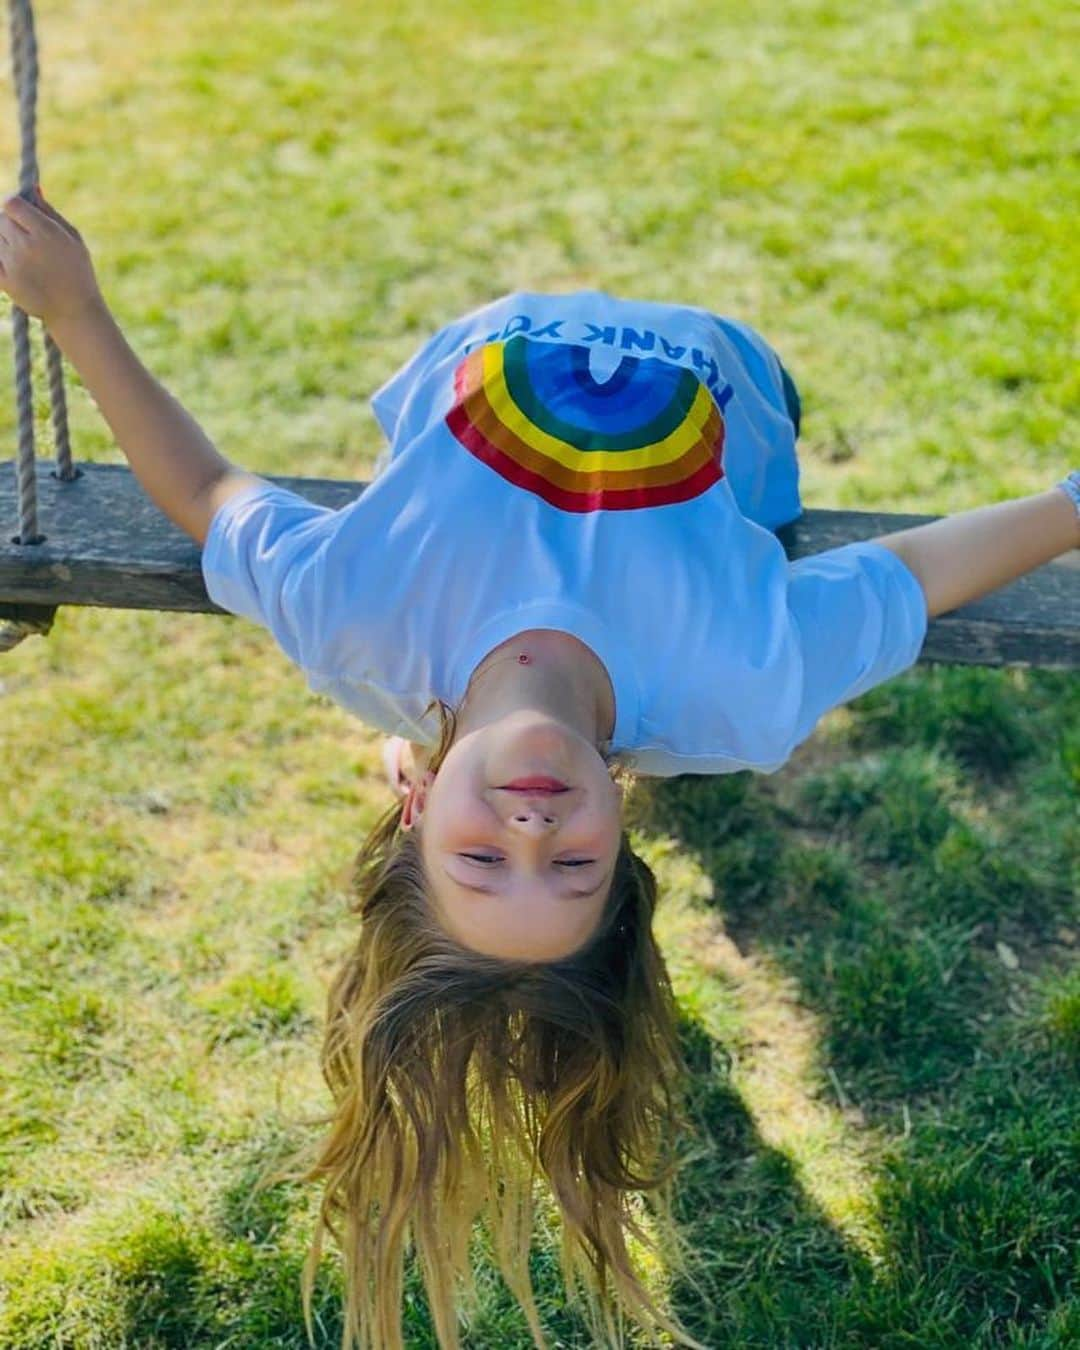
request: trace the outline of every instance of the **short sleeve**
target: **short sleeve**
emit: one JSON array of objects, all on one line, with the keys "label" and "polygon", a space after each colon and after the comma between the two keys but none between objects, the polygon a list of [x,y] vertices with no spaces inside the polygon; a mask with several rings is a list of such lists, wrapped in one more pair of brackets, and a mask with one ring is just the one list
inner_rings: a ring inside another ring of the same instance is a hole
[{"label": "short sleeve", "polygon": [[339,513],[283,488],[264,482],[232,496],[213,515],[200,562],[210,600],[224,609],[268,628],[290,660],[307,669],[316,664],[321,614],[319,601],[321,566],[326,544],[335,530]]},{"label": "short sleeve", "polygon": [[928,620],[927,602],[918,578],[893,551],[874,541],[859,541],[797,560],[789,565],[788,609],[798,629],[804,669],[801,703],[793,745],[807,738],[823,714],[911,667],[916,662],[924,642]]}]

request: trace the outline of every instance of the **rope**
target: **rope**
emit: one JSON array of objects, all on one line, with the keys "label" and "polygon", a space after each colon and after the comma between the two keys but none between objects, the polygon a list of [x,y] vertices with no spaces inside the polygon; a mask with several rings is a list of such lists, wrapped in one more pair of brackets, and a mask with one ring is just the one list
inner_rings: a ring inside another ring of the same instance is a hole
[{"label": "rope", "polygon": [[[38,545],[46,538],[38,533],[32,375],[29,317],[19,306],[12,306],[12,320],[18,425],[17,479],[20,534],[12,541],[21,545]],[[36,148],[36,108],[38,77],[38,52],[31,0],[9,0],[11,53],[17,101],[21,149],[19,175],[19,195],[33,201],[39,176]],[[55,478],[69,482],[80,475],[71,456],[61,352],[50,334],[44,330],[44,343],[56,454]],[[0,621],[0,652],[8,651],[31,634],[48,634],[52,619],[19,618]]]}]

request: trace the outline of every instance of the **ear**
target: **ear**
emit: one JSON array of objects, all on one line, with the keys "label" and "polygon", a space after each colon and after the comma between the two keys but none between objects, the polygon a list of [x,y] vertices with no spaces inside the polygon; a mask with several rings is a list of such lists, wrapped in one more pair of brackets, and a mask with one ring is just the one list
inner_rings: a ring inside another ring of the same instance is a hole
[{"label": "ear", "polygon": [[421,817],[426,804],[427,791],[434,779],[434,774],[428,771],[423,776],[418,783],[412,784],[404,800],[404,805],[400,825],[401,829],[407,831],[413,829]]}]

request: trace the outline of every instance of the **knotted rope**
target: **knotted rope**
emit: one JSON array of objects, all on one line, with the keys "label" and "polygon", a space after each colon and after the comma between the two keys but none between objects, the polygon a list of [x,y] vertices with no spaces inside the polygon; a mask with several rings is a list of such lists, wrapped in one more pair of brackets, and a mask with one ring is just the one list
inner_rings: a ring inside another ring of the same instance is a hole
[{"label": "knotted rope", "polygon": [[[12,541],[23,546],[43,543],[45,537],[38,534],[31,349],[28,314],[13,304],[12,319],[18,423],[18,448],[17,471],[19,514],[19,535]],[[9,0],[11,53],[18,108],[20,140],[19,195],[33,201],[39,176],[36,148],[36,109],[38,78],[38,53],[31,0]],[[56,456],[55,478],[69,482],[81,473],[73,464],[70,446],[61,352],[47,330],[43,330]],[[11,649],[29,635],[48,633],[53,623],[52,618],[0,620],[0,653]]]}]

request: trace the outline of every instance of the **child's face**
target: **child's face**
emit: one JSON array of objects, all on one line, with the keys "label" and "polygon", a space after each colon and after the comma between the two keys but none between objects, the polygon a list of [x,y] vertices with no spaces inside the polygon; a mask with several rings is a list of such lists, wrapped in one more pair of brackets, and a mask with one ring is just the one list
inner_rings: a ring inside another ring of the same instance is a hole
[{"label": "child's face", "polygon": [[[453,743],[436,775],[428,773],[406,800],[403,828],[419,826],[420,849],[432,896],[448,933],[464,945],[490,955],[519,960],[552,960],[567,956],[587,941],[600,919],[613,875],[621,837],[621,794],[597,749],[567,724],[536,710],[520,710],[467,734]],[[507,790],[504,784],[543,775],[567,785],[566,792],[545,794]]]}]

